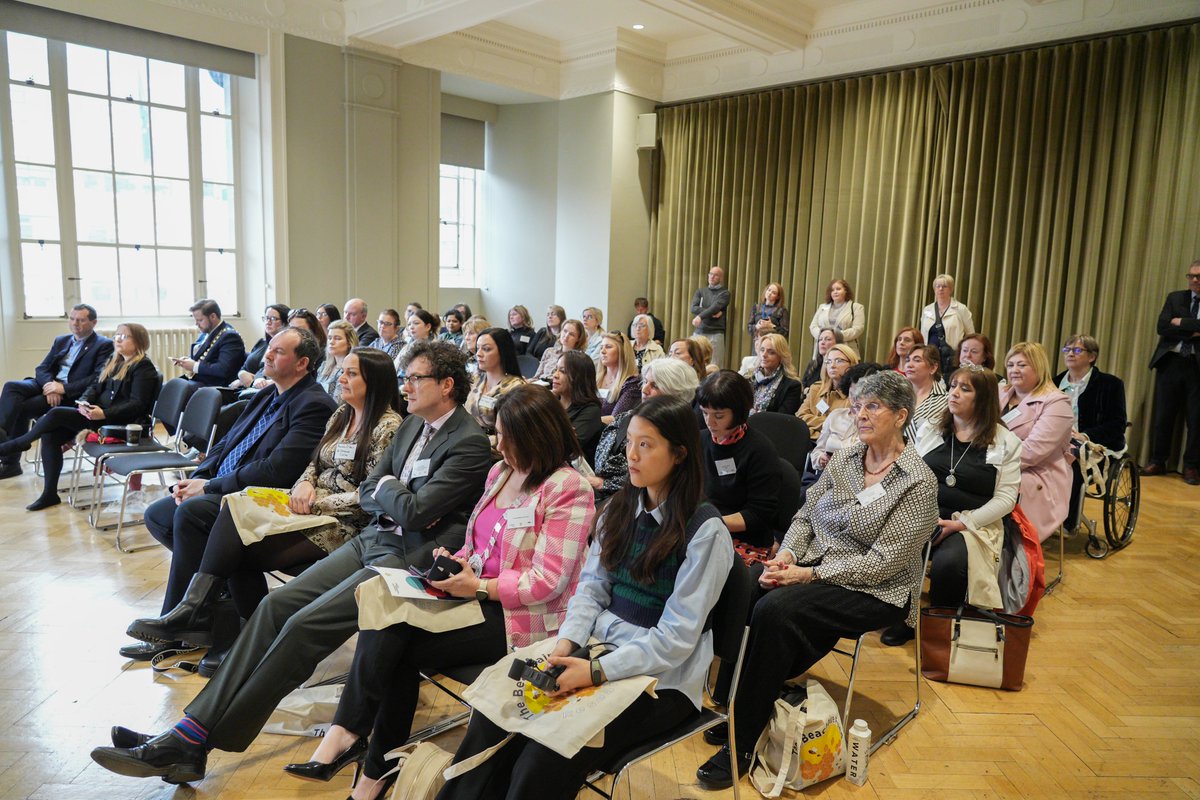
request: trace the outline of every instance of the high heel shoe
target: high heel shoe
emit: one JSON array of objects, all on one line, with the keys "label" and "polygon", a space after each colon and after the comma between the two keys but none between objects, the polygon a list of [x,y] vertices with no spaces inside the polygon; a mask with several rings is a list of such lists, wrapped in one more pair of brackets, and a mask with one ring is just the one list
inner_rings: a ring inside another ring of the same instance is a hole
[{"label": "high heel shoe", "polygon": [[288,764],[283,768],[286,773],[303,780],[328,782],[344,768],[350,764],[355,764],[355,775],[354,782],[357,783],[367,751],[368,745],[366,737],[361,737],[330,763],[326,763],[315,761]]}]

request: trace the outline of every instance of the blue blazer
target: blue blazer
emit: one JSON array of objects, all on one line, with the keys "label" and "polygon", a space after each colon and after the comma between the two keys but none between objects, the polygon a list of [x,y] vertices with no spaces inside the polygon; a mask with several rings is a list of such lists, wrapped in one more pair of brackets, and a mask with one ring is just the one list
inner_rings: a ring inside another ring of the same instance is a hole
[{"label": "blue blazer", "polygon": [[[196,364],[193,381],[205,386],[227,386],[236,378],[239,367],[246,359],[244,343],[239,333],[225,321],[209,334],[221,337],[205,352],[203,360]],[[203,351],[205,346],[196,341],[191,347],[190,357],[195,358],[197,353]]]},{"label": "blue blazer", "polygon": [[[80,397],[85,390],[95,381],[104,365],[111,357],[114,351],[114,345],[111,339],[100,335],[93,331],[84,341],[81,351],[71,367],[65,384],[65,399],[72,402]],[[74,337],[70,333],[55,338],[49,352],[35,370],[35,378],[40,387],[55,380],[61,366],[68,354]]]},{"label": "blue blazer", "polygon": [[264,389],[255,395],[228,433],[217,442],[191,477],[207,479],[205,493],[228,494],[252,486],[290,488],[303,473],[323,435],[328,421],[337,405],[309,374],[284,394],[282,412],[244,455],[236,469],[220,478],[215,477],[224,456],[249,434],[277,393],[275,389]]}]

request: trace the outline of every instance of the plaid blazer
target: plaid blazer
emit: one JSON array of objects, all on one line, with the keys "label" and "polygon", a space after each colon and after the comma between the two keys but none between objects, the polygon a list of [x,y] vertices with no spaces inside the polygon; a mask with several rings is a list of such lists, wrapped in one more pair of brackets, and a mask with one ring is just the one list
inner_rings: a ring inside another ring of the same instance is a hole
[{"label": "plaid blazer", "polygon": [[[565,466],[558,469],[533,491],[519,499],[513,507],[534,507],[534,525],[530,528],[509,529],[506,519],[501,517],[500,550],[500,573],[497,584],[504,615],[507,639],[510,646],[521,647],[557,635],[587,555],[587,539],[595,512],[593,492],[590,485],[575,469]],[[462,559],[470,556],[477,515],[495,497],[512,470],[504,461],[492,466],[484,491],[468,521],[466,543],[456,555]]]}]

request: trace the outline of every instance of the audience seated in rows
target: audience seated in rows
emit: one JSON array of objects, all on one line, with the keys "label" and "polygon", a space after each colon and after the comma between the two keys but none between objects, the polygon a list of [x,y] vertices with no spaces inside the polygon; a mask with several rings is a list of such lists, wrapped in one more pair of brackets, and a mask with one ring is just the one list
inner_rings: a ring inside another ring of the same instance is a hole
[{"label": "audience seated in rows", "polygon": [[115,351],[92,384],[75,403],[59,405],[48,409],[26,433],[9,439],[0,444],[0,459],[15,459],[35,442],[39,441],[44,480],[42,494],[26,507],[28,511],[39,511],[59,504],[58,483],[63,465],[64,447],[74,442],[78,433],[84,430],[97,430],[103,425],[147,424],[152,407],[161,387],[162,376],[147,355],[149,335],[145,327],[137,323],[128,322],[118,325],[114,335]]},{"label": "audience seated in rows", "polygon": [[812,359],[807,365],[801,377],[802,388],[807,393],[810,387],[821,380],[824,373],[825,361],[829,351],[835,345],[843,342],[841,333],[831,328],[824,328],[818,334],[816,340],[816,352]]},{"label": "audience seated in rows", "polygon": [[521,375],[514,344],[508,331],[498,328],[488,328],[478,335],[476,352],[474,359],[477,364],[477,372],[465,402],[465,408],[494,445],[495,441],[495,422],[496,408],[500,397],[526,382]]},{"label": "audience seated in rows", "polygon": [[594,362],[581,350],[569,350],[561,355],[551,378],[551,390],[562,406],[579,441],[583,456],[590,466],[594,461],[596,446],[604,427],[601,421],[600,402],[596,387]]},{"label": "audience seated in rows", "polygon": [[828,414],[834,409],[849,406],[849,399],[839,390],[839,381],[846,371],[859,361],[857,354],[846,344],[835,344],[828,350],[824,360],[821,379],[810,387],[800,408],[796,415],[808,424],[811,438],[815,441]]},{"label": "audience seated in rows", "polygon": [[636,406],[641,397],[640,376],[630,341],[620,331],[611,331],[605,334],[600,350],[600,359],[597,365],[597,385],[603,420],[607,425],[615,416]]},{"label": "audience seated in rows", "polygon": [[358,345],[368,346],[379,337],[378,331],[371,327],[368,321],[368,308],[366,302],[359,298],[352,298],[345,303],[342,316],[344,320],[350,324],[354,331]]},{"label": "audience seated in rows", "polygon": [[[98,319],[95,309],[86,303],[73,306],[68,315],[69,333],[56,337],[46,355],[35,369],[34,377],[6,382],[0,395],[0,441],[28,432],[30,422],[42,416],[50,409],[62,406],[71,406],[92,386],[100,372],[113,356],[114,342],[94,331]],[[0,479],[15,477],[22,473],[18,453],[0,458]]]},{"label": "audience seated in rows", "polygon": [[[496,427],[503,460],[493,466],[466,527],[466,542],[456,551],[440,547],[434,554],[448,556],[460,565],[460,572],[432,585],[454,597],[479,600],[483,621],[467,627],[434,634],[404,622],[379,630],[360,630],[347,682],[329,730],[316,749],[310,762],[285,766],[285,771],[303,778],[324,775],[347,754],[366,753],[363,777],[353,788],[352,799],[373,800],[387,790],[375,785],[391,766],[384,756],[409,738],[423,670],[496,662],[511,650],[557,635],[587,552],[594,511],[593,495],[585,479],[568,464],[581,454],[563,407],[541,386],[524,384],[505,395],[498,405]],[[591,364],[585,354],[573,350],[564,355],[576,355]]]}]

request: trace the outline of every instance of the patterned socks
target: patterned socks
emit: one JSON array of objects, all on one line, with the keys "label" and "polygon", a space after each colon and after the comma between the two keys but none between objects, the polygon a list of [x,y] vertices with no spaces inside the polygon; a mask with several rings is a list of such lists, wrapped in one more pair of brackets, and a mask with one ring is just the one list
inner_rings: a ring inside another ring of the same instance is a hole
[{"label": "patterned socks", "polygon": [[193,745],[203,746],[206,744],[208,733],[207,729],[203,726],[194,718],[186,714],[171,730],[176,736]]}]

